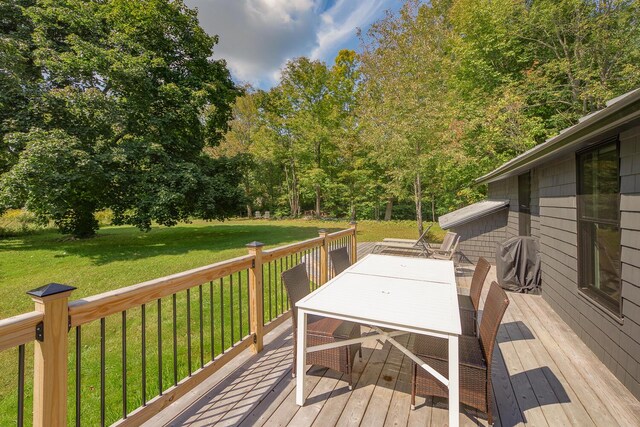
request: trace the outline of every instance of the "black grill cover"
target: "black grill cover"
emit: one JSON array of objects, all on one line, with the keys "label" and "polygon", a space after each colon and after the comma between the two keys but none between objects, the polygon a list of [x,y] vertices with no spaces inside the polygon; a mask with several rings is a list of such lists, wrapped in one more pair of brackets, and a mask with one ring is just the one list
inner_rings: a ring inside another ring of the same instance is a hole
[{"label": "black grill cover", "polygon": [[496,265],[497,279],[502,288],[515,292],[540,294],[541,276],[540,257],[537,240],[531,237],[516,236],[498,244],[496,256]]}]

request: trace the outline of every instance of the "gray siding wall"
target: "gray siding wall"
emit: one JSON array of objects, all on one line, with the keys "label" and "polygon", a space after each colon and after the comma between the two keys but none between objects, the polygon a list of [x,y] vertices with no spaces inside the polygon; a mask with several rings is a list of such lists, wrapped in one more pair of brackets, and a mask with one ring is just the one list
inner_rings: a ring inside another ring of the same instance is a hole
[{"label": "gray siding wall", "polygon": [[538,168],[536,172],[539,192],[539,230],[542,261],[542,283],[543,297],[603,362],[632,392],[636,397],[640,398],[640,152],[640,126],[620,134],[621,176],[621,221],[623,318],[619,319],[600,307],[578,290],[578,267],[575,153]]},{"label": "gray siding wall", "polygon": [[539,173],[537,169],[533,169],[531,172],[531,203],[530,207],[531,213],[531,236],[535,238],[540,239],[540,217],[539,188],[538,177]]},{"label": "gray siding wall", "polygon": [[516,175],[497,182],[490,183],[488,189],[488,199],[508,199],[510,202],[508,213],[508,220],[505,232],[505,239],[519,235],[518,218],[518,179]]},{"label": "gray siding wall", "polygon": [[461,225],[453,230],[460,235],[459,253],[461,262],[469,262],[476,263],[479,257],[483,257],[492,263],[495,263],[496,245],[505,239],[506,229],[508,217],[508,210],[504,209],[497,212],[474,221]]},{"label": "gray siding wall", "polygon": [[622,281],[622,291],[623,303],[622,312],[624,319],[620,335],[620,350],[616,362],[620,367],[617,375],[636,397],[640,398],[640,125],[630,130],[623,132],[620,136],[621,209]]},{"label": "gray siding wall", "polygon": [[[457,227],[453,231],[457,232],[461,237],[459,249],[461,261],[475,263],[481,255],[495,265],[496,244],[510,238],[519,235],[518,182],[518,177],[516,176],[488,184],[488,199],[506,199],[510,200],[509,208]],[[540,235],[538,173],[535,169],[531,178],[531,235],[539,239]]]}]

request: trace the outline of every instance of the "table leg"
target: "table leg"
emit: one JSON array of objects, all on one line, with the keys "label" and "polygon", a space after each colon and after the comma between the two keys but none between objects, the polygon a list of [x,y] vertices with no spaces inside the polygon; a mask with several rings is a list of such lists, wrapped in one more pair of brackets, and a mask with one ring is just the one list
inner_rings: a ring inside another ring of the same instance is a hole
[{"label": "table leg", "polygon": [[298,309],[298,319],[296,343],[297,350],[296,361],[296,404],[300,406],[304,406],[304,387],[306,360],[306,347],[307,345],[306,341],[307,333],[306,335],[307,323],[307,314],[303,309]]},{"label": "table leg", "polygon": [[448,384],[449,392],[449,426],[454,427],[459,427],[459,358],[458,335],[451,335],[448,339],[449,361],[449,386]]}]

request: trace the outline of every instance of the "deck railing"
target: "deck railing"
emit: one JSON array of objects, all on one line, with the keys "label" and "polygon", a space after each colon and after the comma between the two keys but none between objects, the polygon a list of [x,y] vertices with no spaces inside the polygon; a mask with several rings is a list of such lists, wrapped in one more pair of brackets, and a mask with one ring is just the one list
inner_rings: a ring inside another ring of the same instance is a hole
[{"label": "deck railing", "polygon": [[[289,302],[279,274],[300,262],[305,262],[314,290],[333,276],[328,254],[333,249],[346,246],[353,262],[356,258],[356,225],[352,224],[351,228],[333,233],[320,231],[318,237],[270,250],[263,250],[263,243],[249,242],[247,255],[70,302],[69,297],[74,288],[54,283],[30,292],[36,311],[0,320],[0,352],[18,348],[18,370],[15,418],[18,426],[32,423],[24,418],[25,402],[33,401],[33,426],[65,425],[136,425],[149,419],[171,403],[197,386],[247,348],[260,353],[265,335],[290,317]],[[33,395],[25,397],[25,347],[33,344]]]}]

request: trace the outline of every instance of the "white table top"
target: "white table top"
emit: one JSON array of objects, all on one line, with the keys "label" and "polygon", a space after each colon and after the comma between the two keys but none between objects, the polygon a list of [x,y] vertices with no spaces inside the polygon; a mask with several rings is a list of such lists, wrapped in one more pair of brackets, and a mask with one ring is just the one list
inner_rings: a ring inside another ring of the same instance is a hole
[{"label": "white table top", "polygon": [[349,272],[387,277],[401,278],[425,281],[455,284],[455,271],[452,261],[427,259],[423,258],[370,254],[349,268]]},{"label": "white table top", "polygon": [[[369,255],[297,303],[298,307],[314,313],[413,332],[430,332],[459,335],[461,331],[454,267],[452,261],[446,261],[378,255]],[[392,274],[407,277],[393,277]],[[430,280],[433,276],[437,281]]]}]

